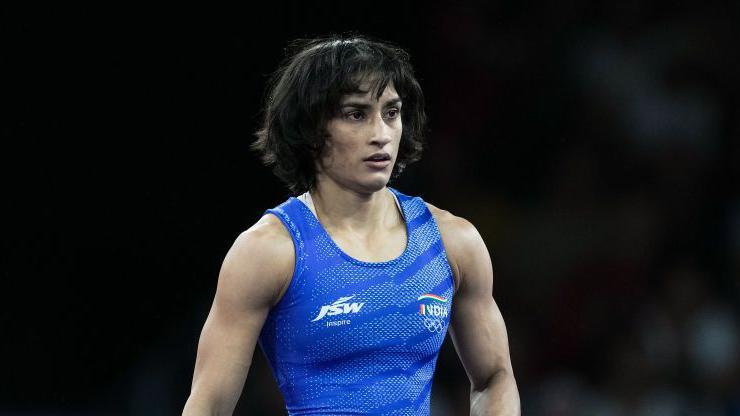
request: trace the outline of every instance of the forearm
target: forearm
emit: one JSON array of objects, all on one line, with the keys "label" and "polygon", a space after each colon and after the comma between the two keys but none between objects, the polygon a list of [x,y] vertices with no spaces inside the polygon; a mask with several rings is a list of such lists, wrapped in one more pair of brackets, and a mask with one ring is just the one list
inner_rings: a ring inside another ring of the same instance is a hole
[{"label": "forearm", "polygon": [[521,415],[519,394],[512,371],[500,370],[490,378],[484,386],[472,389],[470,397],[470,416],[517,416]]}]

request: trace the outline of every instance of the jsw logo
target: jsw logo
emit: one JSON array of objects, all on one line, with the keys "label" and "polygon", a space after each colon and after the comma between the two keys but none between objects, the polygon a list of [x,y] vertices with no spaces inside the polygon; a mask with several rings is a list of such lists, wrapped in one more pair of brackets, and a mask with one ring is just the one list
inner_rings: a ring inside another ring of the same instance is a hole
[{"label": "jsw logo", "polygon": [[356,295],[346,297],[342,297],[331,304],[322,306],[322,307],[317,317],[312,320],[311,322],[317,321],[321,319],[326,315],[332,316],[340,314],[355,313],[359,312],[364,303],[345,303]]}]

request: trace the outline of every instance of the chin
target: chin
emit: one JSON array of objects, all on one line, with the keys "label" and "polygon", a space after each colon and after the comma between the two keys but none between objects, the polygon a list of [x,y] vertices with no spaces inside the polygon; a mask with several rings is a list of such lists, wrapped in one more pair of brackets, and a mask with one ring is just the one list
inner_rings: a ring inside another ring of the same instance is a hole
[{"label": "chin", "polygon": [[383,190],[389,182],[388,176],[383,178],[373,178],[373,180],[364,181],[359,185],[365,190],[371,192],[375,192]]}]

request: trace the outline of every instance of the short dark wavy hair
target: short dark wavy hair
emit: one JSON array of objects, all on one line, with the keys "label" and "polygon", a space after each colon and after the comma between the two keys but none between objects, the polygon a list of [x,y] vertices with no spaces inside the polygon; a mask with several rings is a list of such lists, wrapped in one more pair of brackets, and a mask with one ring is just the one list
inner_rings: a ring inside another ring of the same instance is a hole
[{"label": "short dark wavy hair", "polygon": [[323,151],[328,135],[326,128],[328,121],[337,114],[342,95],[358,92],[361,81],[369,80],[376,99],[380,97],[388,84],[392,83],[403,103],[402,115],[403,127],[397,159],[390,178],[397,178],[407,165],[420,159],[423,148],[426,123],[423,93],[414,73],[409,54],[398,46],[362,35],[351,34],[293,41],[288,47],[286,56],[278,69],[270,79],[265,100],[263,123],[251,148],[259,153],[263,162],[297,195],[314,188],[316,179],[316,162]]}]

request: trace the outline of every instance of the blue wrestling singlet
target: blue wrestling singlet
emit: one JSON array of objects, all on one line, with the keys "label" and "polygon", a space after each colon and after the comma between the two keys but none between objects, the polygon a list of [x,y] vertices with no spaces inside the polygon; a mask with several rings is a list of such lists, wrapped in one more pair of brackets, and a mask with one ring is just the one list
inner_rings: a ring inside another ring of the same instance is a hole
[{"label": "blue wrestling singlet", "polygon": [[291,283],[279,303],[270,311],[260,334],[259,343],[270,364],[290,415],[428,415],[433,375],[438,354],[448,329],[454,288],[454,280],[436,222],[421,197],[410,197],[388,186],[400,204],[407,229],[407,247],[401,256],[386,262],[366,262],[355,259],[342,251],[330,237],[309,207],[295,196],[267,212],[276,215],[291,233],[296,252],[296,264]]}]

